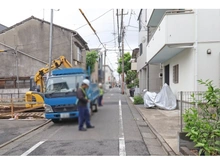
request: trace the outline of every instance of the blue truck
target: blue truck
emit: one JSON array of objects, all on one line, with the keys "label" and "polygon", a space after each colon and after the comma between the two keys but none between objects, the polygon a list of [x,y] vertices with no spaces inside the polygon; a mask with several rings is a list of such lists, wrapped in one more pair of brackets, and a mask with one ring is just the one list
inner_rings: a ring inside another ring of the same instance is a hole
[{"label": "blue truck", "polygon": [[[81,86],[83,79],[87,79],[91,80],[89,75],[84,69],[80,68],[67,68],[65,69],[61,69],[53,70],[52,72],[52,76],[48,78],[44,95],[44,99],[45,117],[46,119],[50,119],[55,123],[59,122],[66,119],[78,118],[78,112],[76,103],[77,101],[76,93],[77,89]],[[90,114],[97,111],[97,102],[99,95],[99,89],[97,84],[95,83],[90,82],[90,85],[86,92],[90,100],[89,111],[90,109]]]}]

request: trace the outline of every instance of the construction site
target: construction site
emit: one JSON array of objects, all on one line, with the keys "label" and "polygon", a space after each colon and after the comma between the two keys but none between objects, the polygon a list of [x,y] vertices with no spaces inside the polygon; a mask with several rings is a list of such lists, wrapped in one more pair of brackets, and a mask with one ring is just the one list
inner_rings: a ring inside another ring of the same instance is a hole
[{"label": "construction site", "polygon": [[[44,118],[44,102],[43,95],[45,88],[45,83],[48,76],[52,70],[59,68],[86,68],[86,53],[89,49],[86,42],[84,40],[77,32],[43,20],[42,20],[32,16],[10,27],[1,26],[0,33],[0,54],[1,58],[0,63],[0,119],[40,119]],[[53,40],[50,45],[48,43]]]}]

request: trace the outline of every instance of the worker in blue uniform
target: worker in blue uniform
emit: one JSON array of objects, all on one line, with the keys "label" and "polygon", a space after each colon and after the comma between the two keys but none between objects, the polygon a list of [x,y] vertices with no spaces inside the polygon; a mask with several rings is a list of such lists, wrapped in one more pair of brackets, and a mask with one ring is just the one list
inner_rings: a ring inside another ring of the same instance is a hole
[{"label": "worker in blue uniform", "polygon": [[82,82],[82,84],[80,88],[78,88],[77,93],[78,103],[77,101],[77,106],[79,113],[78,124],[79,122],[79,131],[86,131],[86,128],[84,128],[84,124],[86,124],[87,129],[89,128],[93,128],[95,127],[91,125],[90,121],[90,117],[89,110],[87,105],[90,101],[88,97],[87,98],[86,90],[89,86],[90,83],[88,79],[84,79]]}]

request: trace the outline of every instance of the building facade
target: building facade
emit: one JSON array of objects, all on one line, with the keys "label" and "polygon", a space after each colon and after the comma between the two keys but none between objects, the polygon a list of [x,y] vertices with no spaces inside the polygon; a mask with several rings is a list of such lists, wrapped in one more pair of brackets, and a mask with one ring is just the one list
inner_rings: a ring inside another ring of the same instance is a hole
[{"label": "building facade", "polygon": [[138,38],[139,44],[139,54],[137,58],[137,70],[138,74],[140,91],[142,91],[145,89],[146,89],[151,92],[159,92],[162,86],[162,78],[161,74],[162,70],[161,65],[158,63],[149,63],[149,56],[147,53],[147,47],[150,41],[151,37],[152,34],[155,28],[153,27],[149,27],[147,23],[148,23],[147,10],[145,9],[141,9],[139,15],[138,19],[139,25],[139,34]]},{"label": "building facade", "polygon": [[[31,17],[12,26],[0,32],[0,49],[8,51],[1,53],[0,68],[0,88],[16,88],[16,82],[18,76],[19,78],[19,84],[20,88],[28,88],[30,76],[32,76],[36,74],[38,70],[46,66],[49,62],[49,47],[50,35],[50,22],[45,21],[32,16]],[[53,60],[57,58],[62,55],[66,57],[69,62],[74,66],[72,67],[78,67],[86,69],[86,50],[89,50],[87,44],[79,34],[75,31],[53,24],[52,45],[52,55],[51,59]]]},{"label": "building facade", "polygon": [[219,87],[220,85],[220,13],[220,9],[174,9],[149,9],[147,12],[147,20],[146,24],[148,28],[154,28],[154,32],[152,33],[148,43],[146,46],[146,53],[147,55],[146,62],[150,64],[161,65],[163,70],[162,75],[163,75],[162,79],[163,83],[167,83],[176,95],[180,91],[202,91],[207,90],[205,86],[198,83],[198,79],[206,80],[208,79],[213,81],[214,86]]},{"label": "building facade", "polygon": [[103,68],[104,72],[105,76],[104,74],[105,79],[104,77],[105,81],[104,82],[107,87],[110,85],[112,87],[116,84],[116,80],[113,74],[113,70],[111,69],[109,65],[103,65],[104,69]]}]

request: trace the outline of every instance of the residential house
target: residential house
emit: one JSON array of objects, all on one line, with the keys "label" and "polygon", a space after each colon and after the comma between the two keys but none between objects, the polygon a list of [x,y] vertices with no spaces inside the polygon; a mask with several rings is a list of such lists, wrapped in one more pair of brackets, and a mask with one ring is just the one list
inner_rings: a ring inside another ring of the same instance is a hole
[{"label": "residential house", "polygon": [[113,74],[113,70],[111,69],[109,65],[103,65],[104,74],[105,74],[104,76],[105,78],[104,77],[105,81],[104,81],[107,86],[107,89],[109,85],[114,86],[116,82],[115,78]]},{"label": "residential house", "polygon": [[152,27],[155,29],[151,36],[147,45],[146,46],[146,62],[150,64],[161,65],[163,69],[163,73],[162,82],[168,84],[176,96],[179,91],[202,91],[207,90],[205,86],[198,83],[198,79],[206,80],[208,79],[213,81],[214,86],[219,87],[220,85],[220,13],[220,9],[193,9],[189,10],[179,9],[174,10],[164,9],[148,9],[147,12],[146,26],[148,29]]},{"label": "residential house", "polygon": [[137,71],[137,59],[139,55],[139,48],[136,48],[132,50],[132,56],[130,61],[131,63],[131,70]]},{"label": "residential house", "polygon": [[95,71],[92,73],[91,78],[93,81],[94,82],[98,83],[102,83],[104,80],[103,69],[102,65],[103,67],[103,51],[102,53],[101,48],[93,48],[91,49],[90,50],[90,51],[94,51],[93,50],[97,52],[98,57],[96,62],[95,65]]},{"label": "residential house", "polygon": [[0,33],[3,29],[4,31],[7,27],[1,24],[0,25]]},{"label": "residential house", "polygon": [[[0,50],[8,50],[7,52],[1,53],[0,68],[0,88],[16,88],[16,81],[19,76],[19,87],[28,90],[29,88],[29,82],[30,76],[35,75],[38,70],[46,66],[49,62],[49,52],[50,30],[50,22],[45,21],[32,16],[0,32]],[[52,45],[52,60],[57,58],[62,55],[66,57],[69,62],[74,66],[72,67],[78,67],[86,69],[86,50],[89,50],[87,44],[81,36],[77,32],[58,25],[53,24]]]},{"label": "residential house", "polygon": [[139,81],[139,85],[140,91],[144,91],[142,90],[146,89],[151,92],[159,92],[163,84],[162,83],[162,73],[161,75],[162,69],[160,63],[149,63],[149,56],[147,51],[147,47],[150,41],[152,34],[153,33],[155,29],[155,25],[153,25],[149,27],[147,23],[149,22],[148,19],[147,10],[145,9],[141,9],[139,15],[138,19],[139,23],[139,54],[137,58],[137,69]]}]

